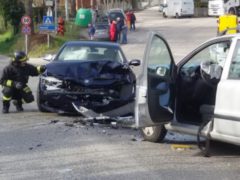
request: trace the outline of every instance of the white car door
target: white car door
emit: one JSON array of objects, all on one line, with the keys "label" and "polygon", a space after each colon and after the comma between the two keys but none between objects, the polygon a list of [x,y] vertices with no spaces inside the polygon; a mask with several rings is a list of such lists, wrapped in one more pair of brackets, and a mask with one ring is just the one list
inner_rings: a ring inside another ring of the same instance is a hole
[{"label": "white car door", "polygon": [[173,75],[176,69],[170,49],[167,43],[161,35],[154,32],[153,31],[150,35],[145,51],[145,53],[142,65],[142,70],[138,79],[136,93],[135,119],[136,125],[138,127],[145,127],[152,126],[169,122],[173,117],[173,104],[174,99],[173,94]]},{"label": "white car door", "polygon": [[213,131],[211,134],[212,138],[240,145],[240,39],[235,37],[230,48],[229,55],[225,64],[223,72],[222,77],[218,85],[217,90],[216,101],[214,115],[214,122]]}]

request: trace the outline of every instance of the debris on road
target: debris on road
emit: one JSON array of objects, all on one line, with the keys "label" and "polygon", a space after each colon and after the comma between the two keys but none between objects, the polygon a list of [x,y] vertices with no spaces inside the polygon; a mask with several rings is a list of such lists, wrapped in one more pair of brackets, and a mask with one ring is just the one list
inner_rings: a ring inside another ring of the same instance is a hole
[{"label": "debris on road", "polygon": [[131,141],[144,141],[144,138],[142,136],[138,135],[133,135],[131,139]]},{"label": "debris on road", "polygon": [[111,122],[111,127],[114,129],[118,129],[119,127],[117,123],[118,122]]},{"label": "debris on road", "polygon": [[191,149],[194,149],[192,145],[182,144],[172,144],[171,147],[172,150],[179,151],[183,151]]},{"label": "debris on road", "polygon": [[127,110],[125,109],[128,108],[131,104],[131,103],[121,107],[117,108],[113,110],[102,113],[98,113],[92,110],[82,106],[79,106],[74,103],[72,103],[73,106],[77,112],[83,116],[82,119],[84,121],[92,123],[104,123],[116,122],[121,123],[127,125],[127,124],[129,125],[134,123],[134,120],[133,115],[128,116],[124,116],[130,112],[125,111]]},{"label": "debris on road", "polygon": [[74,124],[73,123],[69,123],[67,122],[63,125],[70,127],[74,127]]},{"label": "debris on road", "polygon": [[59,122],[59,120],[51,120],[50,124],[54,124]]},{"label": "debris on road", "polygon": [[75,123],[79,123],[83,125],[86,125],[86,121],[82,120],[84,119],[78,118],[80,119],[76,119],[72,122]]}]

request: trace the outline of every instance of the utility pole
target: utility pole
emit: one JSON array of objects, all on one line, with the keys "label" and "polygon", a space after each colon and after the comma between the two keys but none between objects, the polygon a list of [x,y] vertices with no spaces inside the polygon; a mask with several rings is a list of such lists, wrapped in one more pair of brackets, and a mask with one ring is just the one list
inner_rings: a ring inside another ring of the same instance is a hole
[{"label": "utility pole", "polygon": [[58,3],[57,5],[57,0],[54,1],[55,17],[54,16],[55,23],[56,28],[57,26],[57,9]]},{"label": "utility pole", "polygon": [[66,21],[69,21],[69,17],[68,6],[68,0],[65,0],[65,11]]}]

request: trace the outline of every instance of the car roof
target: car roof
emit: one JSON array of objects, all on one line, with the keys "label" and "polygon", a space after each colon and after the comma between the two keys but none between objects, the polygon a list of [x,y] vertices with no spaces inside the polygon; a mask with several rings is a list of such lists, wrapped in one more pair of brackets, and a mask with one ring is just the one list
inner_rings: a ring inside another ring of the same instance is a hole
[{"label": "car roof", "polygon": [[234,34],[229,34],[221,36],[214,37],[208,40],[214,40],[217,39],[215,40],[220,39],[224,39],[229,38],[229,39],[237,37],[240,37],[240,34],[238,33]]},{"label": "car roof", "polygon": [[109,9],[108,12],[112,12],[115,11],[120,12],[124,12],[123,9],[117,8],[112,8],[114,9]]},{"label": "car roof", "polygon": [[120,48],[120,45],[117,43],[112,42],[98,41],[69,41],[64,44],[66,45],[94,45],[101,46],[101,45],[105,47],[109,47]]},{"label": "car roof", "polygon": [[238,34],[229,34],[221,36],[217,36],[209,39],[205,41],[198,46],[200,46],[207,43],[211,41],[215,41],[216,39],[216,41],[221,40],[219,41],[223,40],[232,39],[236,37],[239,37],[240,39],[240,34],[236,33]]},{"label": "car roof", "polygon": [[118,13],[123,15],[123,17],[125,17],[125,13],[124,13],[123,9],[115,8],[116,9],[111,9],[107,11],[107,13],[108,15],[114,13]]}]

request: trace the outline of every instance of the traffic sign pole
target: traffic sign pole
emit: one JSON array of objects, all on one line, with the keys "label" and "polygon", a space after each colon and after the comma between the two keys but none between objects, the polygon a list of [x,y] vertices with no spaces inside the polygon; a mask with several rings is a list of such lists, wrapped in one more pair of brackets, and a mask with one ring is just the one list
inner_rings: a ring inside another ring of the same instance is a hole
[{"label": "traffic sign pole", "polygon": [[28,40],[29,42],[28,37],[28,35],[31,34],[31,29],[30,25],[32,20],[31,20],[30,16],[24,16],[21,18],[21,22],[23,26],[22,27],[22,33],[26,34],[25,35],[25,51],[27,55],[28,53],[28,44],[29,46]]},{"label": "traffic sign pole", "polygon": [[29,35],[25,34],[25,51],[27,55],[28,53],[28,36]]},{"label": "traffic sign pole", "polygon": [[49,49],[50,45],[50,34],[48,32],[47,36],[47,40],[48,42],[47,41],[48,47]]}]

